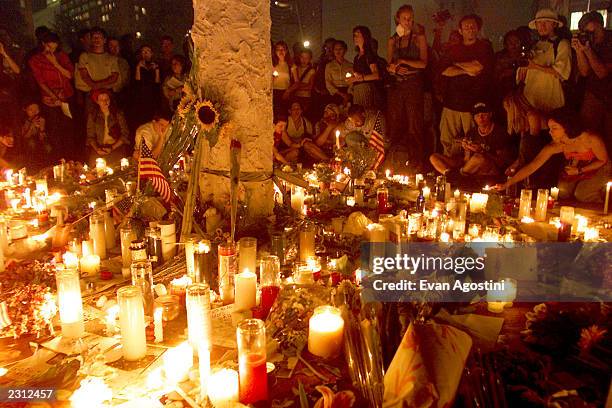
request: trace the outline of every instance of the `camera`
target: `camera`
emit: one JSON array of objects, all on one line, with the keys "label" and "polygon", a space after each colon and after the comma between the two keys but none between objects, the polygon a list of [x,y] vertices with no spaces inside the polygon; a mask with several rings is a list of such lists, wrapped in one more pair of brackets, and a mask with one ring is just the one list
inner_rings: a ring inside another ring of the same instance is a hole
[{"label": "camera", "polygon": [[517,62],[517,66],[520,67],[526,67],[529,65],[529,61],[532,57],[530,48],[526,45],[522,45],[521,47],[521,51],[520,56]]},{"label": "camera", "polygon": [[593,42],[593,34],[592,32],[584,31],[578,31],[580,32],[574,34],[573,37],[578,39],[579,42],[583,45],[587,45],[587,43],[592,44]]}]

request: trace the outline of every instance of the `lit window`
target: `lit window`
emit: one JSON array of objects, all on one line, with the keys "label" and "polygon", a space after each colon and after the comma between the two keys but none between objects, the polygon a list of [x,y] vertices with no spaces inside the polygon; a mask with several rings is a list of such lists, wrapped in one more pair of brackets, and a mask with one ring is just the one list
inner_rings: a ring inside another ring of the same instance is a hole
[{"label": "lit window", "polygon": [[143,15],[146,15],[146,10],[143,6],[141,9]]},{"label": "lit window", "polygon": [[136,37],[137,39],[141,38],[142,35],[141,32],[137,31],[139,32],[136,32]]},{"label": "lit window", "polygon": [[139,8],[136,4],[134,7],[134,11],[138,12],[139,10]]},{"label": "lit window", "polygon": [[139,19],[139,14],[135,14],[135,20],[138,21]]}]

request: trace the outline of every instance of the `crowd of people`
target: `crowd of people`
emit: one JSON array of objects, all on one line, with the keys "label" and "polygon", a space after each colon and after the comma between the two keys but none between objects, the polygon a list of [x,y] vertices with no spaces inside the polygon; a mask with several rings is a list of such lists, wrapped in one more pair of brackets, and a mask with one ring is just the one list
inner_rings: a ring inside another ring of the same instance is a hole
[{"label": "crowd of people", "polygon": [[[310,49],[280,41],[272,44],[272,82],[274,121],[274,160],[279,163],[310,163],[334,160],[334,150],[347,144],[367,142],[375,128],[384,135],[388,168],[409,165],[411,171],[425,172],[431,169],[451,177],[490,177],[499,181],[498,189],[518,183],[559,185],[562,195],[584,201],[599,201],[612,169],[607,152],[612,148],[611,86],[609,73],[612,68],[612,37],[601,14],[593,11],[582,15],[579,32],[572,34],[565,19],[549,8],[538,11],[533,21],[504,35],[503,49],[495,54],[491,42],[481,36],[484,21],[476,14],[461,17],[445,42],[441,36],[451,17],[437,17],[431,44],[411,5],[402,5],[394,15],[396,30],[381,51],[369,28],[358,24],[353,30],[354,59],[345,58],[350,46],[341,39],[327,38],[316,62]],[[39,168],[61,157],[92,160],[102,156],[111,161],[130,154],[138,155],[141,142],[146,141],[154,155],[160,153],[172,114],[180,99],[190,60],[176,53],[172,37],[162,37],[158,53],[152,46],[144,45],[134,54],[122,40],[110,37],[100,28],[79,31],[79,43],[69,55],[61,50],[61,39],[47,28],[39,27],[35,34],[39,44],[24,56],[14,53],[8,32],[0,32],[0,111],[0,165],[19,159],[22,164]]]},{"label": "crowd of people", "polygon": [[4,141],[0,150],[2,166],[26,166],[35,171],[63,158],[86,161],[92,164],[97,157],[103,157],[110,163],[118,162],[122,157],[140,154],[131,147],[139,147],[142,140],[146,141],[154,155],[158,155],[163,147],[167,128],[180,98],[188,67],[187,60],[183,55],[175,54],[173,38],[162,37],[158,57],[151,45],[143,45],[133,54],[129,45],[117,38],[110,37],[100,28],[85,29],[78,32],[78,43],[69,54],[62,50],[62,39],[46,27],[37,27],[35,34],[38,43],[35,48],[26,53],[10,39],[10,34],[3,30],[0,42],[0,141]]},{"label": "crowd of people", "polygon": [[[612,68],[612,36],[605,28],[603,16],[595,11],[585,13],[579,23],[579,32],[572,34],[565,19],[550,9],[539,10],[533,21],[504,35],[504,49],[495,53],[490,41],[481,37],[484,21],[476,14],[462,16],[445,43],[440,36],[449,18],[437,18],[431,47],[422,25],[416,22],[413,7],[403,4],[395,14],[396,32],[387,40],[386,59],[379,56],[378,43],[366,26],[356,26],[353,30],[354,59],[351,64],[345,57],[348,47],[345,41],[331,38],[326,40],[318,62],[313,63],[311,50],[293,47],[293,58],[286,43],[278,40],[273,47],[273,76],[275,127],[275,160],[281,163],[326,161],[333,157],[333,150],[356,140],[368,141],[378,118],[383,118],[388,169],[407,164],[414,172],[425,172],[431,169],[450,177],[474,179],[485,178],[499,181],[498,190],[517,184],[547,187],[559,184],[561,197],[593,202],[600,201],[612,169],[607,152],[612,148],[611,83],[609,73]],[[357,130],[364,138],[353,138]]]}]

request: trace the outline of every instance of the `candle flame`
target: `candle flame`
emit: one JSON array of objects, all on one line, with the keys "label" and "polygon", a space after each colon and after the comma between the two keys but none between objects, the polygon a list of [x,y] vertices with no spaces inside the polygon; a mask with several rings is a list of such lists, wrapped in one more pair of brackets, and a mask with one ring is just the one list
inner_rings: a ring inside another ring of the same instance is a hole
[{"label": "candle flame", "polygon": [[197,247],[198,253],[209,253],[210,251],[210,245],[209,241],[203,240],[198,243],[198,249]]},{"label": "candle flame", "polygon": [[525,216],[521,219],[521,223],[526,223],[524,224],[533,223],[534,221],[534,219],[530,217]]},{"label": "candle flame", "polygon": [[106,384],[102,378],[98,377],[88,377],[80,382],[80,387],[73,394],[70,398],[72,408],[99,407],[104,406],[103,402],[112,400],[112,389]]}]

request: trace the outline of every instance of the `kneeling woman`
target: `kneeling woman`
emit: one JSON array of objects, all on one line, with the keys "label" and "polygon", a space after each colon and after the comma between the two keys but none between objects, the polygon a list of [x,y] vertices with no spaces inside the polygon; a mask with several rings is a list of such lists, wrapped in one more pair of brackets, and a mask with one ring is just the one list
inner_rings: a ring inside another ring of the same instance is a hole
[{"label": "kneeling woman", "polygon": [[601,137],[582,128],[576,115],[567,109],[561,108],[550,113],[548,121],[552,142],[543,148],[534,160],[521,169],[510,179],[498,188],[504,189],[526,178],[536,171],[553,155],[562,153],[567,161],[565,168],[559,179],[559,197],[564,198],[569,198],[573,196],[580,202],[598,202],[602,200],[604,186],[608,182],[612,168],[605,145]]},{"label": "kneeling woman", "polygon": [[124,114],[112,102],[110,91],[104,89],[100,89],[91,93],[91,97],[96,104],[88,115],[87,122],[87,135],[88,159],[89,165],[94,165],[96,157],[101,157],[105,159],[108,164],[118,163],[122,157],[126,157],[128,152],[127,147],[129,143],[129,132]]}]

